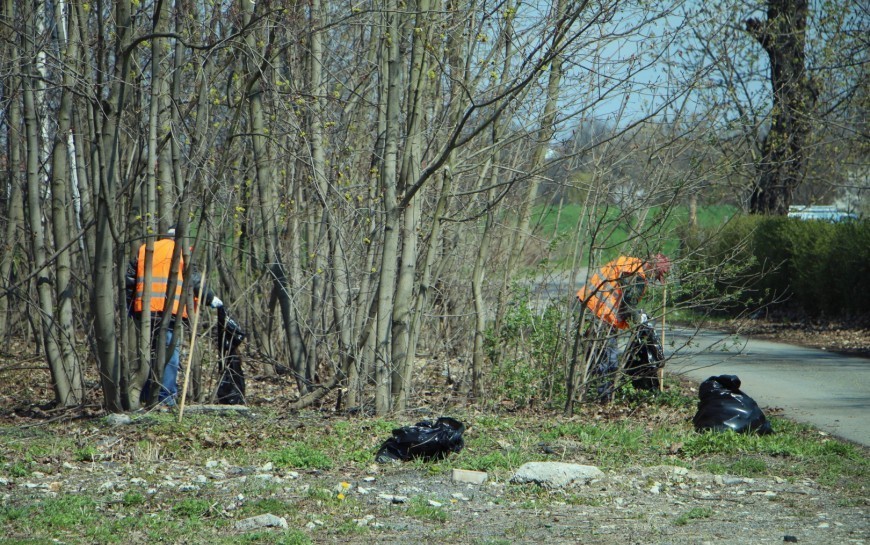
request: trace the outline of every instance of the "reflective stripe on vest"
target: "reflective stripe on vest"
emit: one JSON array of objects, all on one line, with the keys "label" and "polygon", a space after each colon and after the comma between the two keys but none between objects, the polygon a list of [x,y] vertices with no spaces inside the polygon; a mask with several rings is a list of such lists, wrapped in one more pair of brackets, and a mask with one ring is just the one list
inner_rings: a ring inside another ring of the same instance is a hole
[{"label": "reflective stripe on vest", "polygon": [[[165,308],[166,293],[169,283],[169,277],[174,246],[174,241],[169,239],[155,241],[151,265],[152,277],[150,289],[150,308],[152,312],[163,312]],[[145,245],[142,245],[139,250],[137,264],[137,274],[133,308],[134,312],[141,312],[143,308],[145,267]],[[173,316],[178,313],[183,285],[183,276],[182,271],[184,266],[182,257],[179,267],[178,280],[173,298],[172,311]],[[187,309],[185,308],[182,316],[187,319]]]},{"label": "reflective stripe on vest", "polygon": [[633,257],[620,256],[619,258],[609,262],[590,278],[589,282],[577,292],[578,299],[600,319],[620,329],[627,329],[629,326],[627,322],[619,317],[619,308],[622,297],[622,291],[618,282],[623,275],[639,275],[642,279],[646,278],[643,269],[643,261]]}]

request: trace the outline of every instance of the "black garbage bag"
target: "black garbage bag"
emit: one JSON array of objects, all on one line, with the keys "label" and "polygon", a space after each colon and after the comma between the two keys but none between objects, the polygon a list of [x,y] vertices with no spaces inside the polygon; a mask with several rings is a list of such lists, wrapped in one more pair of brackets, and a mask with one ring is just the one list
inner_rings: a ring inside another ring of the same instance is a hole
[{"label": "black garbage bag", "polygon": [[220,358],[220,369],[221,375],[217,392],[217,402],[221,404],[236,405],[245,404],[245,381],[239,347],[244,339],[246,334],[237,321],[228,316],[224,307],[219,307],[217,325],[215,336]]},{"label": "black garbage bag", "polygon": [[630,343],[626,351],[626,363],[624,368],[625,374],[629,377],[634,388],[645,390],[658,390],[660,386],[659,381],[658,371],[664,364],[664,354],[662,345],[652,326],[644,321],[634,329]]},{"label": "black garbage bag", "polygon": [[430,421],[422,421],[412,426],[407,426],[392,430],[392,436],[383,443],[376,456],[376,462],[383,463],[397,460],[406,461],[417,457],[427,460],[435,460],[443,458],[452,452],[459,452],[464,446],[464,440],[462,436],[465,430],[465,425],[458,420],[448,417],[441,417],[434,424]]},{"label": "black garbage bag", "polygon": [[731,430],[741,433],[756,433],[761,435],[772,433],[772,429],[764,414],[753,399],[740,390],[741,380],[735,375],[723,375],[709,378],[700,385],[698,410],[693,418],[693,423],[696,431],[712,430],[717,431],[724,431]]}]

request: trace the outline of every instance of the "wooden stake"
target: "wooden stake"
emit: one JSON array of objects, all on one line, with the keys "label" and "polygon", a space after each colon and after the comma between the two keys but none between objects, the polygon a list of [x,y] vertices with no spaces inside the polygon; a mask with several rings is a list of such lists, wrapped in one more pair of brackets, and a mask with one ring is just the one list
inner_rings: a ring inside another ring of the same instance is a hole
[{"label": "wooden stake", "polygon": [[178,423],[182,421],[184,411],[192,360],[194,356],[198,325],[202,303],[202,298],[207,269],[207,263],[201,275],[201,279],[197,301],[196,310],[194,313],[194,319],[191,331],[191,344],[189,350],[189,356],[185,372],[179,409]]},{"label": "wooden stake", "polygon": [[[663,295],[663,304],[662,321],[661,336],[662,356],[664,359],[665,333],[665,329],[667,298],[667,286],[665,283]],[[664,391],[663,383],[664,379],[664,361],[658,370],[659,386],[660,393]]]}]

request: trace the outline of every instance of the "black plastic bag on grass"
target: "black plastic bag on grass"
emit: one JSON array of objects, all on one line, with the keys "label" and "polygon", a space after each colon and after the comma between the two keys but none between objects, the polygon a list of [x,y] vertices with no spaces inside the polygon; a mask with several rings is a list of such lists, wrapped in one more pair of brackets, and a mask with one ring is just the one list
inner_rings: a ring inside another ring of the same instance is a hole
[{"label": "black plastic bag on grass", "polygon": [[772,433],[772,429],[770,424],[756,402],[749,396],[740,390],[741,380],[735,375],[722,375],[709,378],[700,384],[698,409],[692,420],[696,431],[703,431],[707,430],[722,431],[732,430],[739,433],[756,433],[760,435]]},{"label": "black plastic bag on grass", "polygon": [[441,417],[434,424],[430,421],[422,421],[412,426],[407,426],[392,430],[392,436],[383,443],[376,456],[376,461],[382,463],[400,460],[405,461],[418,457],[427,460],[440,459],[452,452],[459,452],[464,446],[464,440],[462,436],[465,430],[465,425],[458,420],[448,417]]}]

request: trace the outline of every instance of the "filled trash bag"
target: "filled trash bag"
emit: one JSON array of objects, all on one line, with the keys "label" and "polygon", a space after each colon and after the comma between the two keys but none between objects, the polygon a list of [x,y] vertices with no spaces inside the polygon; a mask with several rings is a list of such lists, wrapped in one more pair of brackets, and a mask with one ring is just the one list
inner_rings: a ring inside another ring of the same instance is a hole
[{"label": "filled trash bag", "polygon": [[767,434],[773,431],[765,416],[754,400],[739,389],[742,381],[735,375],[722,375],[708,378],[700,385],[698,410],[693,418],[693,423],[696,431],[712,430],[717,431],[723,431],[732,430],[739,433],[748,433]]},{"label": "filled trash bag", "polygon": [[654,329],[645,321],[636,327],[626,352],[625,374],[629,377],[634,388],[642,390],[660,390],[660,379],[657,372],[664,364],[664,355],[663,348]]},{"label": "filled trash bag", "polygon": [[220,357],[219,367],[221,375],[216,397],[219,404],[237,405],[245,404],[245,381],[239,347],[246,336],[246,334],[237,321],[227,315],[224,307],[219,307],[217,327],[215,331],[215,337]]},{"label": "filled trash bag", "polygon": [[462,436],[465,430],[465,425],[460,421],[447,417],[441,417],[434,424],[430,421],[422,421],[412,426],[407,426],[392,430],[392,436],[383,443],[376,456],[376,462],[383,463],[398,460],[405,461],[419,457],[427,460],[440,459],[452,452],[459,452],[464,446],[464,440]]}]

